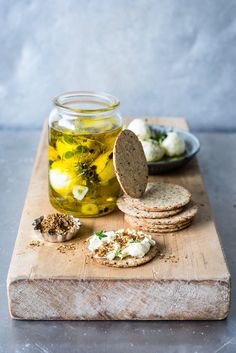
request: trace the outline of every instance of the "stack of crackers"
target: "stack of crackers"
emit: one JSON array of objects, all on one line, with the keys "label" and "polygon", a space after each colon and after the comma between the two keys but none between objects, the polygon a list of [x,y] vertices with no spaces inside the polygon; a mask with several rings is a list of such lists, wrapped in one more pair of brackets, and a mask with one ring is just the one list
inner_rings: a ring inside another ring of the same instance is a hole
[{"label": "stack of crackers", "polygon": [[160,233],[169,233],[178,231],[190,226],[198,210],[197,206],[191,199],[191,193],[184,187],[178,185],[163,183],[148,183],[146,191],[142,197],[138,198],[133,198],[125,194],[119,198],[117,204],[119,209],[125,213],[125,221],[133,228],[147,232]]},{"label": "stack of crackers", "polygon": [[131,227],[145,232],[162,233],[174,232],[188,227],[192,222],[198,210],[198,208],[191,199],[191,193],[184,187],[177,185],[165,183],[148,183],[148,168],[144,152],[141,144],[136,135],[131,130],[123,130],[117,138],[114,148],[114,166],[117,178],[125,194],[118,199],[117,205],[119,209],[125,213],[125,220]]}]

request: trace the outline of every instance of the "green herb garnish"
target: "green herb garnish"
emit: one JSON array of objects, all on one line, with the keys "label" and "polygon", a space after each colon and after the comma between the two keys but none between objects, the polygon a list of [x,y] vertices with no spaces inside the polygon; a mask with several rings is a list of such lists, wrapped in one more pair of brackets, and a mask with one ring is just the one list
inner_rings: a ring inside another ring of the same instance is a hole
[{"label": "green herb garnish", "polygon": [[121,253],[121,247],[119,246],[115,253],[115,256],[119,256]]},{"label": "green herb garnish", "polygon": [[137,239],[134,239],[129,242],[131,243],[140,243],[141,241]]},{"label": "green herb garnish", "polygon": [[98,231],[100,232],[95,232],[95,234],[100,240],[108,236],[103,232],[105,231]]},{"label": "green herb garnish", "polygon": [[64,137],[64,141],[69,144],[73,144],[74,142],[73,137],[69,136],[70,135],[65,135]]},{"label": "green herb garnish", "polygon": [[164,141],[167,136],[168,135],[164,132],[160,132],[156,131],[155,139],[156,139],[158,143],[160,143]]},{"label": "green herb garnish", "polygon": [[151,130],[151,140],[155,140],[156,141],[160,144],[167,136],[167,133],[164,131],[162,131],[153,127],[150,124],[149,126]]},{"label": "green herb garnish", "polygon": [[86,153],[90,150],[89,149],[87,146],[79,145],[78,147],[77,145],[76,151],[79,153]]},{"label": "green herb garnish", "polygon": [[83,175],[87,181],[91,182],[92,183],[96,183],[100,181],[99,177],[96,171],[96,166],[91,166],[91,168],[88,164],[84,163],[79,163],[77,166],[77,168],[79,175]]},{"label": "green herb garnish", "polygon": [[74,152],[70,151],[67,151],[65,154],[65,158],[68,159],[72,158],[74,156]]}]

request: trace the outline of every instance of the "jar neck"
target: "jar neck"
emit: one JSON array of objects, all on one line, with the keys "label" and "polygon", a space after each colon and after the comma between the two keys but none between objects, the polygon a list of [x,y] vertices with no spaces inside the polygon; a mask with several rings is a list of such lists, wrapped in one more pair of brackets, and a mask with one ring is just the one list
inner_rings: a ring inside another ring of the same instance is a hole
[{"label": "jar neck", "polygon": [[76,92],[71,92],[59,95],[53,101],[54,104],[59,113],[75,117],[83,117],[94,119],[94,118],[99,119],[99,118],[103,119],[112,115],[116,111],[120,104],[120,102],[114,97],[110,95],[105,93],[101,93],[84,91],[80,91]]}]

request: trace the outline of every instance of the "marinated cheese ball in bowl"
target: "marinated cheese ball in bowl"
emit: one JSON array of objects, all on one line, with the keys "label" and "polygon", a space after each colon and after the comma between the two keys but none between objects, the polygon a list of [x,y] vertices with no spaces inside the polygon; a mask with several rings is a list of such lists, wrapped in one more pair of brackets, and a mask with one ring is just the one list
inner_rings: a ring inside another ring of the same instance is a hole
[{"label": "marinated cheese ball in bowl", "polygon": [[49,163],[49,196],[51,204],[60,212],[67,213],[76,217],[94,217],[103,215],[111,212],[115,208],[117,199],[120,193],[120,186],[116,177],[113,165],[113,149],[115,141],[122,129],[122,119],[118,110],[119,102],[117,99],[107,94],[101,94],[89,92],[71,92],[73,93],[63,94],[54,99],[54,108],[49,117],[49,149],[48,153]]},{"label": "marinated cheese ball in bowl", "polygon": [[136,134],[141,140],[144,139],[148,139],[152,137],[152,131],[150,127],[146,121],[142,119],[138,118],[134,119],[129,123],[129,124],[127,128]]},{"label": "marinated cheese ball in bowl", "polygon": [[184,139],[175,132],[173,131],[174,132],[169,132],[168,131],[167,136],[161,144],[161,146],[167,156],[172,157],[181,155],[185,152],[186,148]]},{"label": "marinated cheese ball in bowl", "polygon": [[150,139],[148,140],[141,140],[141,144],[142,144],[145,155],[146,156],[147,162],[158,161],[162,159],[165,153],[164,149],[163,149],[157,141]]},{"label": "marinated cheese ball in bowl", "polygon": [[146,158],[147,162],[157,162],[162,160],[166,157],[168,158],[177,157],[183,155],[186,151],[186,146],[185,141],[180,134],[175,131],[168,131],[168,129],[165,131],[159,131],[156,129],[145,120],[136,118],[137,119],[132,120],[128,126],[128,129],[134,132],[137,136],[142,144]]}]

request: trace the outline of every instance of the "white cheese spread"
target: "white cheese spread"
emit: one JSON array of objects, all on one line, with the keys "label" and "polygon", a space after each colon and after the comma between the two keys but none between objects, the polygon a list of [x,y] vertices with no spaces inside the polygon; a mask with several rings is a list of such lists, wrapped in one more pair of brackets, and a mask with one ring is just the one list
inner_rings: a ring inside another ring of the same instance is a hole
[{"label": "white cheese spread", "polygon": [[141,231],[137,231],[129,229],[125,230],[121,229],[116,231],[102,231],[94,233],[90,238],[88,244],[88,249],[95,254],[95,257],[104,258],[111,260],[118,258],[122,259],[128,256],[136,258],[141,258],[145,256],[149,251],[151,247],[155,245],[156,242],[153,240],[151,236]]}]

